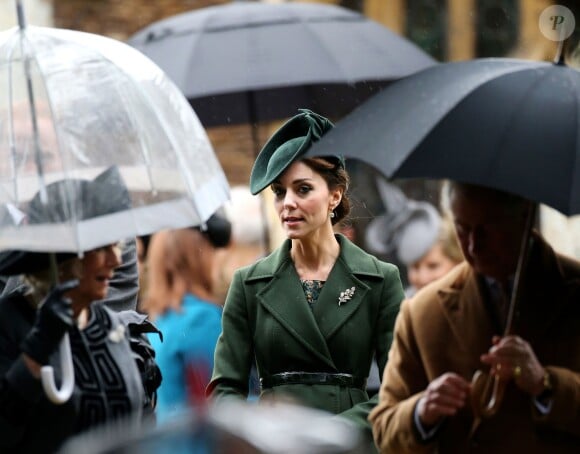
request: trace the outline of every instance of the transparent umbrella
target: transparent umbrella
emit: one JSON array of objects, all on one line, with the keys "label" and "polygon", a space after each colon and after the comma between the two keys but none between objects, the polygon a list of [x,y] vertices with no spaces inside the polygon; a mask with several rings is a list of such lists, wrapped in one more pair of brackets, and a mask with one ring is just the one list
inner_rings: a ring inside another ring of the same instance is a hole
[{"label": "transparent umbrella", "polygon": [[[182,94],[157,66],[135,49],[120,42],[97,35],[60,29],[26,26],[18,0],[19,26],[0,33],[0,249],[52,252],[83,252],[127,237],[149,234],[162,229],[203,224],[229,197],[229,189],[226,178],[200,122]],[[93,216],[75,191],[80,185],[63,185],[58,197],[61,208],[67,215],[63,219],[46,222],[29,222],[28,204],[36,193],[48,207],[46,185],[57,180],[91,180],[113,165],[118,169],[124,186],[130,191],[130,208],[110,214]]]}]

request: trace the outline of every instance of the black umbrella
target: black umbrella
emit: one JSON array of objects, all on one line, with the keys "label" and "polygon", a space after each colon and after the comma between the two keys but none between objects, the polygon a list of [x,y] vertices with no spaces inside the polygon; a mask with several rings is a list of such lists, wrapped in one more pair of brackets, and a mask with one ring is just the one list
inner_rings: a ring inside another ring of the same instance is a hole
[{"label": "black umbrella", "polygon": [[437,65],[393,84],[366,102],[345,118],[307,153],[311,155],[335,154],[338,150],[349,158],[359,159],[375,167],[388,178],[446,178],[490,187],[514,193],[531,200],[549,205],[567,215],[580,213],[580,72],[560,64],[496,58]]},{"label": "black umbrella", "polygon": [[203,124],[209,126],[266,121],[289,117],[300,108],[308,108],[334,118],[341,117],[389,82],[434,65],[435,61],[413,44],[363,15],[338,6],[302,3],[271,4],[258,3],[234,3],[204,8],[177,15],[150,25],[133,36],[128,42],[158,64],[185,94]]},{"label": "black umbrella", "polygon": [[[420,72],[392,85],[365,103],[345,118],[306,153],[312,156],[342,153],[347,157],[359,159],[375,167],[388,178],[445,178],[489,187],[517,194],[533,201],[547,204],[568,215],[580,213],[580,72],[559,64],[497,58],[443,64]],[[481,417],[493,416],[501,402],[505,386],[495,377],[477,370],[472,383],[472,397],[475,419],[471,434],[477,429]],[[533,206],[529,211],[526,229],[523,237],[504,335],[512,334],[514,314],[520,297],[519,291],[530,245],[530,233],[535,213]]]}]

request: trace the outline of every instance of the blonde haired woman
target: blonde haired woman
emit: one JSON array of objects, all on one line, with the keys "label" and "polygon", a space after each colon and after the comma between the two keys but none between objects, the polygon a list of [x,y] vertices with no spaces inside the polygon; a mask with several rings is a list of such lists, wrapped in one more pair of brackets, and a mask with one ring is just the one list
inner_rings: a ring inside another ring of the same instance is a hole
[{"label": "blonde haired woman", "polygon": [[[161,379],[150,348],[142,333],[155,331],[154,327],[134,311],[114,312],[105,305],[93,303],[107,297],[116,270],[121,264],[122,243],[114,243],[85,252],[82,258],[70,253],[53,254],[57,269],[51,268],[51,256],[48,252],[4,251],[0,254],[0,274],[8,276],[24,276],[23,285],[0,298],[0,452],[46,453],[55,451],[70,437],[100,425],[127,418],[136,424],[153,411],[155,391]],[[78,202],[95,214],[108,214],[123,210],[127,205],[123,187],[115,183],[115,172],[111,169],[92,181],[78,180],[59,181],[46,186],[48,205],[41,203],[38,195],[29,203],[28,222],[38,223],[70,220],[66,206],[61,200],[63,194],[73,185],[77,187]],[[41,366],[53,365],[58,382],[61,370],[58,347],[67,332],[70,337],[75,386],[70,399],[58,406],[44,395],[40,379]],[[55,286],[53,274],[57,274],[61,284]]]}]

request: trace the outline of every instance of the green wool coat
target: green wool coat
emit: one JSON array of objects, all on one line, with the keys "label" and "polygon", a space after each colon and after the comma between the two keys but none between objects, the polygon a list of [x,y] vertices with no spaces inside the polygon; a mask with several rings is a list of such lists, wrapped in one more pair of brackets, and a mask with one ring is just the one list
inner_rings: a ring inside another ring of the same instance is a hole
[{"label": "green wool coat", "polygon": [[[222,321],[223,328],[216,347],[213,376],[206,392],[215,398],[231,396],[246,398],[248,391],[248,379],[254,359],[260,377],[283,372],[301,371],[312,372],[346,373],[361,377],[367,377],[375,353],[381,375],[387,361],[395,320],[404,294],[398,270],[394,265],[382,262],[368,254],[341,235],[336,235],[340,245],[340,254],[312,310],[308,305],[303,289],[290,256],[291,241],[287,240],[272,254],[252,265],[236,271],[227,296]],[[360,389],[328,384],[287,384],[263,390],[260,397],[289,398],[304,405],[344,416],[370,432],[367,415],[377,402]],[[340,292],[355,287],[353,298],[339,305]]]}]

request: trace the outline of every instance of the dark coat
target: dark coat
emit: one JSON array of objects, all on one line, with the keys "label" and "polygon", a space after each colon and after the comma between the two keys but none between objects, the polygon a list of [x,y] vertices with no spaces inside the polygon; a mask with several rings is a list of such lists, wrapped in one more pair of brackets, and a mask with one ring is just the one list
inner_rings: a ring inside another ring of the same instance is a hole
[{"label": "dark coat", "polygon": [[407,453],[515,453],[576,453],[580,446],[580,326],[580,263],[558,255],[543,241],[539,240],[533,249],[528,270],[525,275],[515,328],[517,334],[530,343],[539,361],[552,375],[554,384],[553,405],[548,415],[540,415],[529,396],[511,383],[507,386],[502,404],[496,415],[482,421],[473,439],[467,438],[474,417],[469,405],[453,417],[449,417],[431,443],[420,443],[413,425],[413,411],[429,382],[446,372],[455,372],[470,381],[476,369],[484,369],[479,357],[491,347],[492,335],[502,335],[485,301],[480,279],[466,262],[461,264],[444,277],[421,290],[414,298],[403,303],[397,322],[389,363],[386,368],[380,393],[380,403],[371,414],[376,440],[382,452]]},{"label": "dark coat", "polygon": [[[367,378],[373,355],[376,354],[381,374],[387,360],[394,322],[404,295],[397,268],[366,253],[341,235],[337,235],[340,245],[340,254],[312,310],[308,305],[303,289],[290,256],[291,241],[287,241],[269,256],[248,267],[242,268],[235,273],[225,304],[223,316],[223,331],[217,343],[213,376],[207,392],[215,397],[231,396],[246,397],[248,392],[248,380],[251,365],[255,359],[260,377],[292,371],[345,373]],[[289,397],[302,404],[337,414],[341,413],[360,425],[371,430],[365,418],[372,405],[365,390],[336,385],[320,384],[313,385],[287,384],[263,390],[260,397]],[[353,298],[339,305],[339,297],[342,291],[355,287]]]},{"label": "dark coat", "polygon": [[[0,299],[0,453],[53,453],[65,439],[78,432],[82,419],[80,415],[84,406],[87,410],[86,416],[98,410],[98,406],[91,405],[90,398],[81,393],[76,385],[71,400],[61,405],[52,404],[45,396],[40,381],[31,374],[24,364],[20,349],[21,343],[30,330],[36,315],[35,310],[20,291]],[[145,317],[133,311],[116,313],[101,304],[92,307],[93,315],[106,332],[102,335],[93,330],[82,339],[71,332],[72,351],[75,357],[75,342],[99,342],[99,358],[93,362],[95,374],[105,372],[105,381],[111,386],[118,385],[115,399],[128,402],[136,419],[140,419],[150,405],[151,389],[159,386],[160,375],[152,382],[145,377],[155,372],[154,354],[147,346],[141,332],[151,330],[152,326],[135,328],[143,325]],[[50,357],[50,364],[54,367],[57,384],[60,374],[58,351]],[[116,409],[110,408],[102,418],[108,421],[119,416]],[[120,337],[107,335],[113,330],[119,333],[119,326],[123,326]],[[91,367],[82,371],[92,378]],[[79,351],[86,352],[86,347],[81,346]],[[128,404],[124,403],[118,407],[123,409]],[[77,362],[75,362],[75,376],[77,376]],[[99,390],[95,380],[95,393]],[[149,388],[146,393],[143,388]]]}]

